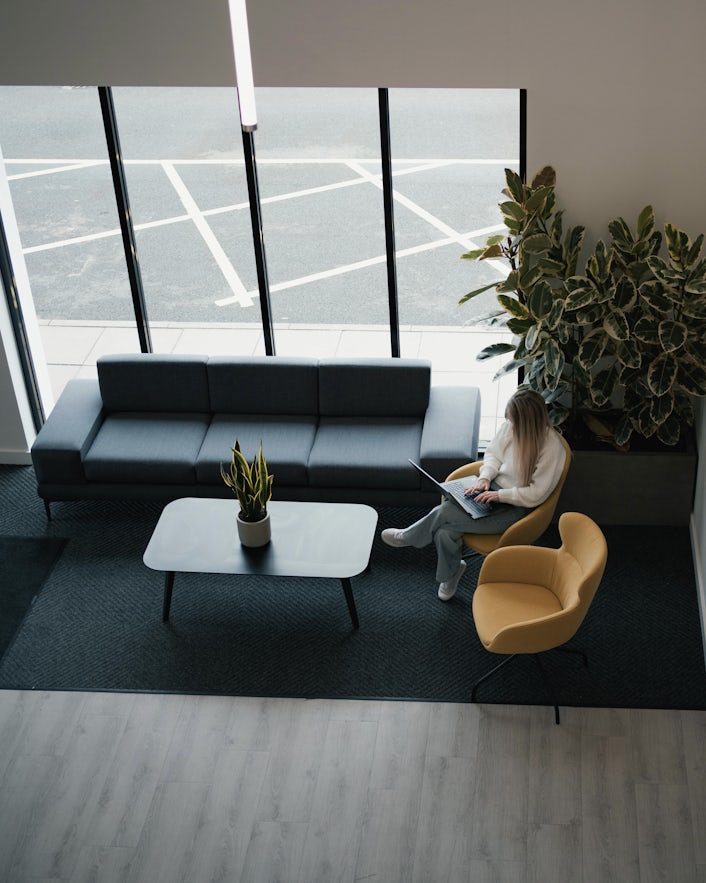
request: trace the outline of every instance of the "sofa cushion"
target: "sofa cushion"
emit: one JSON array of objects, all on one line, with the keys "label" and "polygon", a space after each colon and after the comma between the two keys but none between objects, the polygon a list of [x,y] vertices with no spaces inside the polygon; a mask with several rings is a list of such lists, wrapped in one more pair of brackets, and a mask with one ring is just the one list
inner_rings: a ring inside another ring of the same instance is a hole
[{"label": "sofa cushion", "polygon": [[259,357],[210,357],[207,367],[210,391],[211,410],[217,414],[318,415],[318,362],[315,358],[263,356]]},{"label": "sofa cushion", "polygon": [[361,488],[395,488],[420,489],[419,475],[408,462],[408,458],[419,459],[422,423],[419,419],[368,418],[364,420],[349,418],[322,418],[309,459],[309,484],[314,487]]},{"label": "sofa cushion", "polygon": [[89,481],[133,483],[142,482],[154,484],[179,483],[196,483],[195,463],[210,421],[210,414],[154,413],[118,412],[107,416],[84,459],[84,470]]},{"label": "sofa cushion", "polygon": [[424,360],[400,359],[337,359],[321,360],[319,364],[319,411],[322,416],[337,417],[360,416],[383,417],[423,417],[428,404],[431,373],[431,364]]},{"label": "sofa cushion", "polygon": [[231,450],[237,438],[240,443],[241,449],[250,463],[254,459],[262,440],[264,454],[270,471],[274,476],[275,494],[277,486],[307,486],[307,463],[316,432],[317,417],[275,416],[247,416],[215,414],[196,460],[196,474],[198,482],[204,484],[222,484],[220,473],[220,464],[229,465],[231,458]]},{"label": "sofa cushion", "polygon": [[99,383],[104,405],[107,411],[207,413],[210,406],[205,356],[150,354],[113,355],[101,357],[97,363]]}]

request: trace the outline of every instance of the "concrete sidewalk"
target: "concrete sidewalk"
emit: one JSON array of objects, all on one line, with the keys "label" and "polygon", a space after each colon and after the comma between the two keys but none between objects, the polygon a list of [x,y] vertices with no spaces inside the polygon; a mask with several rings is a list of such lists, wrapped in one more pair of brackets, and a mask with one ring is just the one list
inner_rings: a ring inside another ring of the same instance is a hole
[{"label": "concrete sidewalk", "polygon": [[[517,386],[515,374],[493,382],[493,377],[504,361],[502,357],[480,362],[476,361],[476,354],[491,343],[510,340],[509,334],[503,332],[459,327],[408,327],[401,328],[401,353],[403,357],[429,359],[432,363],[432,382],[436,384],[468,384],[480,387],[482,404],[480,439],[483,444],[491,439],[503,417],[506,402]],[[54,395],[58,396],[70,379],[77,377],[96,377],[96,358],[111,353],[139,352],[139,342],[134,325],[116,322],[39,320],[40,330]],[[390,333],[377,326],[288,325],[276,324],[275,329],[275,347],[278,355],[314,355],[320,357],[390,356]],[[151,322],[153,350],[162,353],[183,353],[264,355],[264,343],[261,328],[247,324],[185,324]]]}]

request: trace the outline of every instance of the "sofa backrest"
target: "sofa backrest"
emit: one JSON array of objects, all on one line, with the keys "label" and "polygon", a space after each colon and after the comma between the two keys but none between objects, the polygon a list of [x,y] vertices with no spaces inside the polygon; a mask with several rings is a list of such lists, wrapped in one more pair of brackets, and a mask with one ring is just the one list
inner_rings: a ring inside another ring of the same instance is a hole
[{"label": "sofa backrest", "polygon": [[427,360],[391,358],[380,359],[359,358],[355,359],[324,359],[319,361],[319,412],[321,416],[340,417],[423,417],[429,404],[431,376],[431,364]]},{"label": "sofa backrest", "polygon": [[159,354],[149,353],[109,355],[99,358],[97,364],[98,378],[102,401],[107,411],[197,412],[206,413],[210,411],[206,356]]},{"label": "sofa backrest", "polygon": [[214,413],[247,414],[296,415],[316,416],[318,412],[318,360],[314,358],[299,357],[262,356],[258,357],[209,357],[207,368],[209,381],[211,409]]}]

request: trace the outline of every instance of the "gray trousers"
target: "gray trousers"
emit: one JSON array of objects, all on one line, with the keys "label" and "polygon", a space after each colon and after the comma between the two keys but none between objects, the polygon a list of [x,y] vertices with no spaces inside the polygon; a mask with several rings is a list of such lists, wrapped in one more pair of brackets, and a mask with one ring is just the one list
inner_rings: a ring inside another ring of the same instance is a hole
[{"label": "gray trousers", "polygon": [[463,533],[488,534],[501,533],[511,525],[527,514],[528,509],[505,504],[500,505],[497,510],[482,518],[474,519],[461,510],[455,503],[445,500],[426,515],[403,531],[404,539],[415,548],[422,548],[433,542],[437,552],[436,580],[440,582],[446,581],[456,573],[461,563],[463,543],[462,538]]}]

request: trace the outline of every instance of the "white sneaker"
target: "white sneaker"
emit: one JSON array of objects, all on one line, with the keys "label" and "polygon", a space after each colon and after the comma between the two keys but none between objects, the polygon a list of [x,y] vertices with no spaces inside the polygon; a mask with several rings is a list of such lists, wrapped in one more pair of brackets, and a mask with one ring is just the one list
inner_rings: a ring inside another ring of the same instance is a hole
[{"label": "white sneaker", "polygon": [[410,545],[404,538],[404,532],[402,529],[390,528],[382,531],[381,534],[381,538],[383,542],[390,546],[397,547],[402,547]]},{"label": "white sneaker", "polygon": [[458,585],[466,569],[466,561],[462,561],[456,573],[447,581],[440,583],[438,593],[438,597],[443,601],[447,601],[451,599],[457,591]]}]

